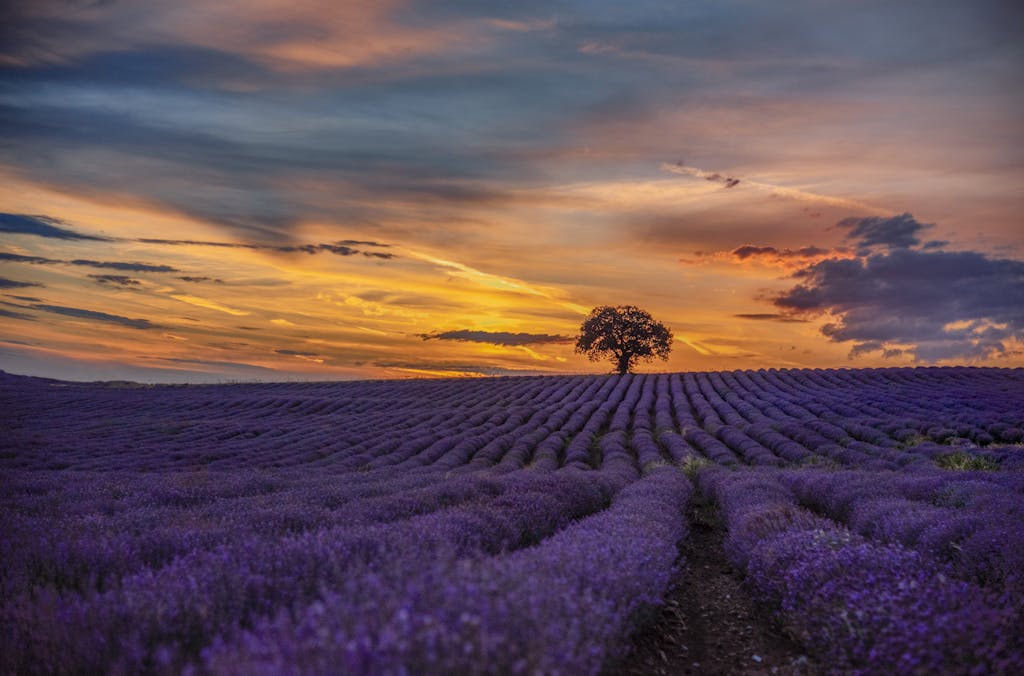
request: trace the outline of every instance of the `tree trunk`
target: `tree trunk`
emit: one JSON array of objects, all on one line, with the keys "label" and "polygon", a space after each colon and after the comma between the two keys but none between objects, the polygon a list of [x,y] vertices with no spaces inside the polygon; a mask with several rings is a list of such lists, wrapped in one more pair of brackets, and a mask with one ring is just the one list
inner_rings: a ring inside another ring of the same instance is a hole
[{"label": "tree trunk", "polygon": [[617,366],[618,372],[621,375],[628,374],[630,367],[630,355],[626,354],[618,356],[618,362]]}]

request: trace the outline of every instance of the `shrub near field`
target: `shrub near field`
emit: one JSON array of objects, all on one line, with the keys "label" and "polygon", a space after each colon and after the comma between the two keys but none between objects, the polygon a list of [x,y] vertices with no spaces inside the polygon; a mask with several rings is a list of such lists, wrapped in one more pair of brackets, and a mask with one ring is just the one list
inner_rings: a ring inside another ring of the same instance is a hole
[{"label": "shrub near field", "polygon": [[717,503],[726,527],[726,551],[752,590],[828,670],[865,673],[1024,672],[1024,447],[1024,371],[941,367],[937,369],[807,370],[348,383],[127,387],[0,376],[0,564],[0,672],[427,673],[595,673],[615,667],[686,564],[677,554],[688,532],[686,509],[695,490]]}]

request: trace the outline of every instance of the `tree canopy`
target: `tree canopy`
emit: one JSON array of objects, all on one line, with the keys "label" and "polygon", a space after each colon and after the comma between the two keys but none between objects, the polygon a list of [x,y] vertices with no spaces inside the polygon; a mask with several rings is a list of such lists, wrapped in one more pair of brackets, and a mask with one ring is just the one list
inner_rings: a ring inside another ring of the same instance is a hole
[{"label": "tree canopy", "polygon": [[666,361],[672,347],[673,335],[668,328],[645,311],[633,305],[601,306],[594,308],[582,324],[576,342],[575,351],[586,355],[592,361],[609,359],[621,375],[630,372],[640,360],[649,361],[655,357]]}]

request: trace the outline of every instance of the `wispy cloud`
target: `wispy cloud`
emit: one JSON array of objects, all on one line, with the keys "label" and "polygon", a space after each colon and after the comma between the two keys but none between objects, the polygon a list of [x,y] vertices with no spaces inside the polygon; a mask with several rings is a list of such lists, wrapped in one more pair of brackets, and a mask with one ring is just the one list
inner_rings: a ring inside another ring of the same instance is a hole
[{"label": "wispy cloud", "polygon": [[663,165],[663,168],[668,167],[670,172],[701,178],[707,181],[721,184],[726,189],[735,187],[741,183],[741,179],[724,175],[717,172],[709,172],[693,167],[687,167],[681,161],[671,165]]},{"label": "wispy cloud", "polygon": [[732,316],[741,319],[761,321],[773,321],[785,323],[803,323],[808,321],[808,320],[783,314],[773,313],[739,313]]},{"label": "wispy cloud", "polygon": [[71,265],[136,272],[180,272],[176,268],[167,265],[132,262],[119,262],[99,261],[84,259],[76,259],[66,262]]},{"label": "wispy cloud", "polygon": [[209,299],[186,294],[177,294],[173,293],[168,295],[173,299],[199,307],[201,307],[236,316],[243,316],[251,314],[248,311],[240,310]]},{"label": "wispy cloud", "polygon": [[85,259],[66,260],[4,252],[0,252],[0,261],[4,261],[42,265],[67,265],[105,269],[111,269],[135,272],[179,272],[181,271],[169,265],[132,262],[106,261],[100,261]]},{"label": "wispy cloud", "polygon": [[0,277],[0,289],[11,289],[35,287],[39,287],[43,286],[42,284],[33,282],[24,282]]},{"label": "wispy cloud", "polygon": [[163,357],[155,356],[150,358],[156,360],[178,364],[182,364],[214,367],[221,368],[250,370],[254,370],[271,374],[276,373],[275,369],[258,365],[241,362],[173,357]]},{"label": "wispy cloud", "polygon": [[449,330],[449,331],[419,334],[423,340],[435,340],[482,343],[504,346],[520,346],[542,344],[554,344],[567,343],[572,341],[571,337],[561,335],[481,331],[477,330]]},{"label": "wispy cloud", "polygon": [[849,258],[855,255],[851,248],[845,247],[825,248],[811,245],[795,248],[779,247],[768,245],[758,245],[746,244],[731,250],[706,252],[702,251],[695,251],[692,258],[681,258],[680,262],[690,265],[698,265],[714,263],[734,264],[739,263],[752,263],[792,270],[800,269],[815,261],[833,258]]},{"label": "wispy cloud", "polygon": [[276,349],[274,353],[281,355],[294,357],[298,359],[319,364],[324,364],[326,360],[324,356],[318,353],[312,352],[287,349]]},{"label": "wispy cloud", "polygon": [[34,321],[35,318],[25,313],[0,308],[0,317],[5,317],[11,319],[15,319],[29,321]]},{"label": "wispy cloud", "polygon": [[776,196],[806,202],[812,202],[830,206],[841,207],[876,213],[887,213],[885,210],[859,201],[822,194],[811,191],[787,187],[754,180],[723,175],[717,172],[711,172],[696,167],[688,166],[680,162],[674,163],[661,163],[662,170],[675,174],[697,178],[722,184],[724,188],[733,188],[741,183],[745,186],[752,187],[764,191],[769,191]]},{"label": "wispy cloud", "polygon": [[283,245],[192,240],[179,240],[144,238],[140,238],[132,241],[149,244],[173,246],[186,246],[228,248],[268,251],[282,253],[304,253],[308,254],[329,253],[341,256],[350,256],[359,255],[382,259],[392,259],[398,257],[393,253],[387,252],[365,251],[355,247],[360,246],[388,248],[392,245],[369,241],[346,240],[330,243]]},{"label": "wispy cloud", "polygon": [[5,213],[0,213],[0,232],[12,234],[27,234],[41,237],[65,240],[104,241],[111,241],[110,238],[80,233],[66,227],[67,223],[60,219],[49,216]]},{"label": "wispy cloud", "polygon": [[159,328],[159,326],[146,319],[139,318],[135,319],[103,312],[71,307],[42,304],[34,304],[31,308],[51,313],[75,318],[84,319],[120,325],[126,327],[136,329],[148,329]]},{"label": "wispy cloud", "polygon": [[[25,234],[54,239],[69,240],[113,242],[133,242],[154,245],[244,249],[283,253],[304,253],[308,254],[327,253],[342,256],[353,256],[358,255],[385,260],[396,258],[396,254],[385,251],[367,251],[362,248],[381,249],[391,248],[390,244],[367,240],[342,240],[331,243],[293,244],[276,244],[175,239],[107,237],[85,234],[73,229],[70,222],[52,216],[0,213],[0,231],[15,234]],[[86,264],[72,261],[71,264]],[[32,262],[45,262],[41,259]]]},{"label": "wispy cloud", "polygon": [[93,279],[98,283],[104,285],[112,285],[126,287],[134,287],[142,285],[140,281],[124,275],[100,274],[90,274],[89,277]]},{"label": "wispy cloud", "polygon": [[220,284],[224,283],[224,280],[217,278],[213,278],[206,276],[180,276],[176,279],[191,283],[199,283],[210,282]]},{"label": "wispy cloud", "polygon": [[515,369],[487,364],[450,361],[380,360],[374,362],[374,366],[420,376],[435,377],[475,377],[509,375],[525,375],[539,372],[527,369]]},{"label": "wispy cloud", "polygon": [[555,304],[579,314],[586,315],[590,310],[584,306],[562,299],[556,290],[535,285],[521,280],[482,271],[465,264],[441,258],[430,254],[408,250],[404,251],[409,257],[437,265],[455,275],[466,279],[481,286],[496,290],[515,292],[543,298]]},{"label": "wispy cloud", "polygon": [[65,261],[51,259],[43,257],[17,254],[6,252],[0,252],[0,261],[35,264],[58,264],[65,263]]}]

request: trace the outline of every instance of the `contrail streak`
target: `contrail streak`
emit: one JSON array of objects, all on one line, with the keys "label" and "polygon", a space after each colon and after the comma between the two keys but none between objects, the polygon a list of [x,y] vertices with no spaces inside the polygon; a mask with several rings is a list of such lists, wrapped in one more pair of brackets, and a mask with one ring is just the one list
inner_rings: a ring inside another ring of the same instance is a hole
[{"label": "contrail streak", "polygon": [[776,195],[800,201],[811,202],[861,210],[879,214],[889,215],[893,212],[858,201],[824,195],[802,190],[791,188],[745,179],[739,179],[722,175],[715,172],[709,172],[696,167],[687,166],[681,163],[662,163],[661,169],[671,173],[722,183],[728,188],[742,184],[742,185],[770,191]]}]

